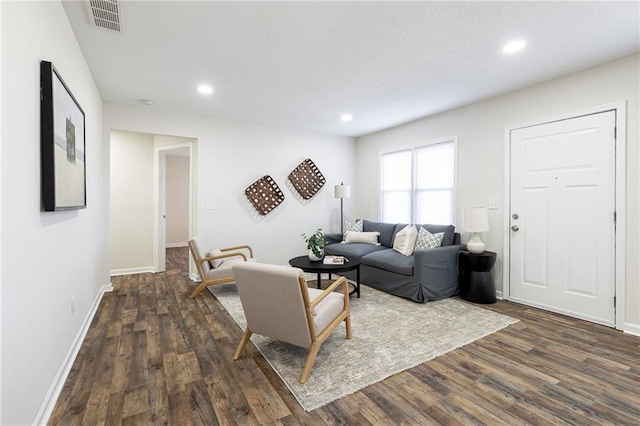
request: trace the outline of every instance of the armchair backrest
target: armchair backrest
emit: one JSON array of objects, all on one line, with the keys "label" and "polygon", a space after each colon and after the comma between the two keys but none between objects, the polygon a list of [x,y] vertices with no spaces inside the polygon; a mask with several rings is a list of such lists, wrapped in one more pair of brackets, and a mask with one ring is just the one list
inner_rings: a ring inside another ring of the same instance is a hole
[{"label": "armchair backrest", "polygon": [[285,266],[248,262],[244,262],[233,266],[233,272],[247,322],[247,326],[252,332],[271,337],[301,347],[309,348],[312,343],[309,297],[302,269]]},{"label": "armchair backrest", "polygon": [[206,257],[204,252],[202,252],[202,248],[204,243],[202,236],[195,236],[188,240],[188,244],[190,251],[199,273],[203,281],[210,269],[210,265],[209,262],[200,262],[199,259]]}]

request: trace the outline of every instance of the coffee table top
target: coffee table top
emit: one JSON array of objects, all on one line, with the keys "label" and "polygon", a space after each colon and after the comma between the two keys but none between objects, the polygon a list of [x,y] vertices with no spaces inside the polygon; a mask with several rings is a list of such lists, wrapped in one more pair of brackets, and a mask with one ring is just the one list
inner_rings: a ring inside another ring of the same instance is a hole
[{"label": "coffee table top", "polygon": [[307,255],[291,258],[288,263],[292,266],[299,268],[306,272],[313,273],[331,273],[351,271],[357,269],[360,265],[360,261],[355,258],[345,256],[345,264],[324,264],[322,260],[318,261],[311,261]]}]

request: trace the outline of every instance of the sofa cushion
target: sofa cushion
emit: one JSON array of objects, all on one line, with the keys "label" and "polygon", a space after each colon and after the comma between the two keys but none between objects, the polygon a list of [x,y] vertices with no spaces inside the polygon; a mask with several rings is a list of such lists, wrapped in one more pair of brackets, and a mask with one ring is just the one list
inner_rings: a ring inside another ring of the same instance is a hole
[{"label": "sofa cushion", "polygon": [[363,220],[363,231],[367,232],[371,232],[376,231],[380,232],[379,242],[384,246],[390,249],[393,245],[393,239],[396,228],[396,224],[393,224]]},{"label": "sofa cushion", "polygon": [[380,245],[379,241],[379,237],[380,233],[376,231],[372,232],[365,232],[345,231],[345,237],[343,243],[347,244],[358,243],[371,244],[376,245]]},{"label": "sofa cushion", "polygon": [[414,256],[406,256],[391,249],[385,249],[368,254],[361,259],[362,265],[370,266],[407,276],[413,276]]},{"label": "sofa cushion", "polygon": [[433,234],[444,232],[444,236],[442,241],[441,246],[448,246],[453,245],[454,241],[455,227],[452,225],[439,225],[426,224],[422,225],[416,225],[418,229],[422,226],[428,231]]},{"label": "sofa cushion", "polygon": [[346,233],[349,231],[359,232],[363,232],[363,224],[362,220],[359,219],[352,223],[347,220],[344,221],[344,230],[343,241],[346,237]]},{"label": "sofa cushion", "polygon": [[392,249],[406,256],[410,256],[413,253],[416,242],[418,236],[418,232],[415,226],[411,225],[407,225],[407,226],[397,233],[395,234]]},{"label": "sofa cushion", "polygon": [[332,244],[325,246],[325,254],[352,257],[360,259],[364,256],[371,253],[382,250],[386,250],[387,248],[381,245],[363,244],[359,243],[349,244]]},{"label": "sofa cushion", "polygon": [[440,232],[435,234],[430,233],[429,231],[422,227],[420,229],[417,240],[415,246],[415,250],[424,250],[433,248],[440,247],[444,236],[444,232]]}]

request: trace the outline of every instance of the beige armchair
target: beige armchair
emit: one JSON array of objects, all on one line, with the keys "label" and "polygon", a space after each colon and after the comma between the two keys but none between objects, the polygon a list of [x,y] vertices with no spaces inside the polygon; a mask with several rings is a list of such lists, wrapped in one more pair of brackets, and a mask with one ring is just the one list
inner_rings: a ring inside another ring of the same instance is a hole
[{"label": "beige armchair", "polygon": [[[300,383],[306,383],[320,346],[342,321],[345,321],[347,339],[351,339],[351,329],[348,287],[347,280],[343,276],[334,282],[324,291],[308,287],[302,270],[290,267],[247,262],[234,264],[232,268],[247,323],[246,329],[234,355],[234,360],[238,360],[252,333],[256,333],[295,345],[309,349],[308,356],[300,378]],[[343,286],[341,293],[334,292],[339,286]]]},{"label": "beige armchair", "polygon": [[[252,248],[248,245],[241,245],[219,249],[215,251],[216,254],[207,255],[207,253],[201,251],[203,244],[203,240],[201,236],[196,236],[188,241],[189,248],[197,269],[201,282],[191,295],[190,298],[194,298],[210,285],[227,283],[235,281],[232,270],[232,265],[239,262],[255,261]],[[217,265],[214,269],[211,262]]]}]

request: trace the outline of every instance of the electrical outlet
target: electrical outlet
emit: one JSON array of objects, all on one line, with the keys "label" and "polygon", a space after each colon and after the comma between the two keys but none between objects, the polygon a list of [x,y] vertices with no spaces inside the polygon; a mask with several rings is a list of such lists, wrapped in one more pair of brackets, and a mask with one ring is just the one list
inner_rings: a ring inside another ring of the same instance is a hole
[{"label": "electrical outlet", "polygon": [[76,309],[76,300],[75,296],[72,296],[71,299],[71,313],[74,314]]},{"label": "electrical outlet", "polygon": [[215,208],[215,201],[207,201],[205,205],[205,209],[208,210],[214,210]]},{"label": "electrical outlet", "polygon": [[499,208],[499,199],[489,199],[488,202],[488,208],[491,210],[498,210]]}]

